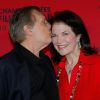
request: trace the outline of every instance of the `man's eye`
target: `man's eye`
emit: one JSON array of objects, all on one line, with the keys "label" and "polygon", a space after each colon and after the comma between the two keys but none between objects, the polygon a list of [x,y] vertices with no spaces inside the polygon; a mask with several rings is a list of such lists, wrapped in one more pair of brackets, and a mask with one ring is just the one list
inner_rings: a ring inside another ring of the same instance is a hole
[{"label": "man's eye", "polygon": [[44,24],[48,24],[48,23],[45,19]]},{"label": "man's eye", "polygon": [[55,34],[51,34],[51,37],[56,37],[56,35]]}]

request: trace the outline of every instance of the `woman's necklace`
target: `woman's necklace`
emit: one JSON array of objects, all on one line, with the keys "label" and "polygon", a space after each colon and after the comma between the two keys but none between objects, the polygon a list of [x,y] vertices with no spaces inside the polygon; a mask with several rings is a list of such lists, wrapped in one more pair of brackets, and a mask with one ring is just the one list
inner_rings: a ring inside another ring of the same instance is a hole
[{"label": "woman's necklace", "polygon": [[58,73],[56,77],[57,83],[58,85],[59,83],[59,79],[62,69],[60,67],[58,70]]},{"label": "woman's necklace", "polygon": [[[74,99],[74,95],[77,85],[79,81],[82,69],[82,65],[83,65],[81,61],[79,64],[79,65],[76,77],[73,88],[72,89],[70,96],[70,100],[73,100]],[[58,85],[59,83],[59,79],[62,69],[60,68],[58,69],[57,80]],[[70,73],[70,69],[69,72],[70,74],[72,71],[72,69]]]},{"label": "woman's necklace", "polygon": [[72,89],[70,96],[70,100],[73,100],[74,99],[74,95],[77,85],[79,81],[82,69],[82,62],[80,62],[77,73],[76,77],[73,88]]}]

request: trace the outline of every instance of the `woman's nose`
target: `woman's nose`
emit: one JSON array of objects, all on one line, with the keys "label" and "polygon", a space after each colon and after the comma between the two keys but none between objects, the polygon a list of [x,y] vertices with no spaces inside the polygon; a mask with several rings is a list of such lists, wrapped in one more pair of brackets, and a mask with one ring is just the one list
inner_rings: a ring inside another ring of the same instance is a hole
[{"label": "woman's nose", "polygon": [[58,36],[57,39],[57,43],[60,44],[62,43],[63,39],[61,36]]}]

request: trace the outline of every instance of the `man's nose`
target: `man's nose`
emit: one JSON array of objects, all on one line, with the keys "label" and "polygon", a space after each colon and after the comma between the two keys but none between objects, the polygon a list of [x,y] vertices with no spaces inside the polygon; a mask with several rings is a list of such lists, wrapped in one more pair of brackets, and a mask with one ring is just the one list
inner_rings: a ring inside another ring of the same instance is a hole
[{"label": "man's nose", "polygon": [[47,24],[50,31],[51,27],[51,26],[49,22],[48,21],[48,24]]}]

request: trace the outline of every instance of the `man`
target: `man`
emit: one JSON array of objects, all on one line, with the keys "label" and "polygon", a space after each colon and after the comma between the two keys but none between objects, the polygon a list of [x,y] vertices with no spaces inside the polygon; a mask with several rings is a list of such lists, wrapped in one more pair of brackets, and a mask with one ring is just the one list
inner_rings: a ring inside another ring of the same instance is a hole
[{"label": "man", "polygon": [[54,70],[50,61],[47,56],[42,53],[41,50],[47,46],[51,41],[50,32],[50,26],[48,22],[46,20],[44,16],[40,11],[38,7],[32,6],[27,6],[29,7],[25,7],[17,9],[14,13],[10,21],[10,34],[12,39],[15,43],[16,44],[14,49],[9,53],[4,56],[0,59],[0,100],[58,100],[58,94],[56,80],[54,72]]}]

